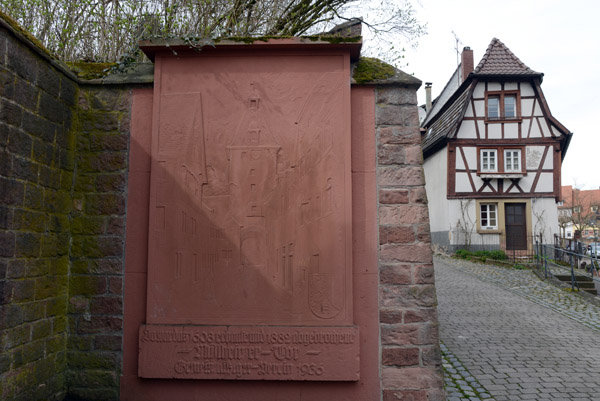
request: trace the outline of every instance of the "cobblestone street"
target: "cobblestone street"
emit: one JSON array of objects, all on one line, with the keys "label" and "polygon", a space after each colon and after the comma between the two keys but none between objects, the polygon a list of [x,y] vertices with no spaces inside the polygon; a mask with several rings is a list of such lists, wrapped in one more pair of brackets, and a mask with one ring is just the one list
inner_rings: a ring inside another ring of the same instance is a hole
[{"label": "cobblestone street", "polygon": [[600,400],[600,307],[591,304],[573,294],[541,281],[531,271],[484,265],[442,257],[435,257],[435,267],[443,361],[446,374],[445,381],[449,401],[462,400]]}]

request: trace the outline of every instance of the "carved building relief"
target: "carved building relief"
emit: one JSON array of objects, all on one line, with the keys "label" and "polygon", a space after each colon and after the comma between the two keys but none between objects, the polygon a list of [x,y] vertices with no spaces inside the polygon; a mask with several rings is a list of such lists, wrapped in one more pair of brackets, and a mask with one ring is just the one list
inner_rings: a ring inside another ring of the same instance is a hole
[{"label": "carved building relief", "polygon": [[[217,57],[193,58],[182,61],[165,59],[156,64],[162,71],[160,83],[155,86],[155,116],[152,154],[147,319],[148,324],[198,324],[345,325],[352,324],[349,98],[348,76],[341,56],[308,58],[287,57],[272,74],[267,67],[278,61],[268,57],[240,57],[255,70],[248,74],[236,64]],[[302,73],[288,58],[307,64]]]}]

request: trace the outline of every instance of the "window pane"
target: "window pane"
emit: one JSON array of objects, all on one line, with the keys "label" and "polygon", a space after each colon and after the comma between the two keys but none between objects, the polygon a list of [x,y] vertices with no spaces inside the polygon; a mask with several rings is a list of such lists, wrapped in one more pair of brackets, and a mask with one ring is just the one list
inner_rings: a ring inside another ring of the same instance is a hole
[{"label": "window pane", "polygon": [[497,213],[496,215],[497,209],[496,204],[480,204],[480,224],[481,228],[488,229],[493,229],[497,228]]},{"label": "window pane", "polygon": [[488,172],[496,172],[497,170],[496,162],[497,158],[497,150],[481,150],[480,155],[481,171]]},{"label": "window pane", "polygon": [[505,96],[504,99],[504,117],[507,118],[515,118],[516,116],[516,97],[514,96]]},{"label": "window pane", "polygon": [[507,150],[504,152],[505,156],[505,171],[510,172],[508,171],[513,171],[513,172],[522,170],[521,169],[520,158],[520,154],[521,154],[520,150]]},{"label": "window pane", "polygon": [[499,98],[497,97],[488,97],[488,118],[498,118],[500,114],[499,111]]}]

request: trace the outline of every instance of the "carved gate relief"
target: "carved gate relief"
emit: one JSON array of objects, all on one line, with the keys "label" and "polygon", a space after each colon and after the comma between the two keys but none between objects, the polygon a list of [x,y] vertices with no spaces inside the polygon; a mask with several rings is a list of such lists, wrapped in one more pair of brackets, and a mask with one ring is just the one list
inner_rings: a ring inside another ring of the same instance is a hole
[{"label": "carved gate relief", "polygon": [[156,60],[153,127],[146,325],[140,327],[140,377],[164,378],[303,380],[358,380],[358,329],[353,325],[351,233],[350,108],[349,63],[347,54],[305,57],[298,56],[162,57]]}]

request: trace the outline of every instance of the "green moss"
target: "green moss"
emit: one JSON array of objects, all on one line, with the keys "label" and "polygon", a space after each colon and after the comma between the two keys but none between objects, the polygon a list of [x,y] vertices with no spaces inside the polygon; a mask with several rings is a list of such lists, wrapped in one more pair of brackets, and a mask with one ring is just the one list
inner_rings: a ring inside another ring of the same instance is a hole
[{"label": "green moss", "polygon": [[67,64],[70,68],[79,78],[84,79],[94,79],[101,78],[107,75],[112,67],[116,66],[116,63],[103,63],[81,62],[68,62]]},{"label": "green moss", "polygon": [[101,294],[106,291],[106,278],[101,276],[72,276],[70,282],[69,290],[70,294],[70,297],[76,296],[91,297],[95,295]]},{"label": "green moss", "polygon": [[315,36],[301,37],[303,38],[307,38],[311,40],[317,41],[318,40],[327,42],[331,44],[348,43],[356,43],[362,41],[362,36],[353,36],[349,37],[332,35],[324,35],[322,36]]},{"label": "green moss", "polygon": [[96,369],[118,369],[119,365],[119,361],[117,355],[113,354],[99,354],[82,351],[70,351],[68,354],[69,367],[74,370],[81,369],[89,370]]},{"label": "green moss", "polygon": [[60,294],[66,294],[68,285],[68,277],[65,275],[60,275],[58,276],[45,276],[37,278],[36,281],[35,295],[36,299],[42,299],[51,298]]},{"label": "green moss", "polygon": [[[46,350],[47,354],[51,354],[56,353],[60,351],[65,351],[66,347],[65,333],[61,333],[46,340]],[[61,332],[65,332],[62,329]]]},{"label": "green moss", "polygon": [[72,232],[75,234],[101,234],[104,232],[105,220],[103,217],[97,217],[82,216],[78,217],[73,217],[71,224]]},{"label": "green moss", "polygon": [[353,77],[358,84],[369,82],[388,79],[394,76],[396,71],[393,66],[375,58],[361,57],[355,67]]},{"label": "green moss", "polygon": [[[299,39],[306,39],[314,42],[319,41],[324,41],[332,44],[347,43],[358,43],[363,38],[360,36],[353,36],[349,37],[330,35],[307,35],[305,36],[300,36]],[[272,39],[287,39],[294,38],[294,36],[272,35],[267,35],[265,36],[252,37],[250,36],[247,37],[241,36],[223,37],[215,39],[215,43],[226,40],[248,44],[251,44],[258,41],[262,42],[266,42]]]}]

